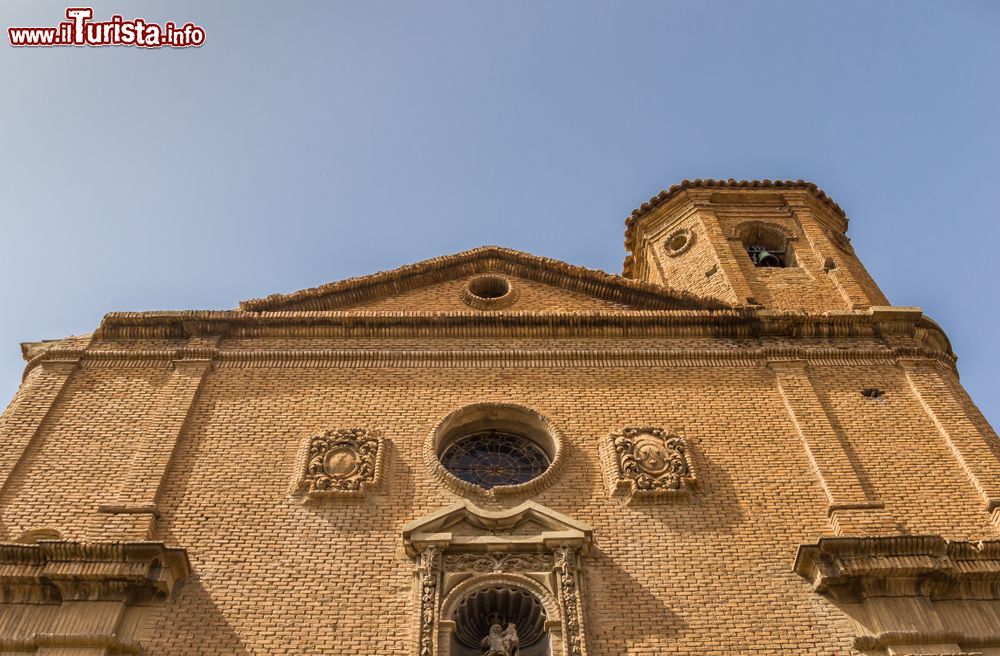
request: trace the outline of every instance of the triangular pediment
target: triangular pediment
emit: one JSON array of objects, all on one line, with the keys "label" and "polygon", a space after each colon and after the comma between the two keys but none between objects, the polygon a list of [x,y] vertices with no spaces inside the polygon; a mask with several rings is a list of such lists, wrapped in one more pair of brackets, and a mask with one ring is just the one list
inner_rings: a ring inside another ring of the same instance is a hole
[{"label": "triangular pediment", "polygon": [[355,310],[362,311],[469,311],[468,288],[474,277],[493,274],[507,279],[515,296],[511,302],[492,307],[487,304],[476,309],[508,309],[514,311],[591,311],[620,309],[635,310],[691,310],[720,308],[719,302],[654,285],[505,248],[488,246],[448,256],[427,260],[388,271],[345,280],[292,293],[245,301],[240,304],[241,310],[258,312]]},{"label": "triangular pediment", "polygon": [[492,511],[480,508],[468,501],[460,502],[405,525],[403,529],[403,539],[408,551],[415,554],[428,544],[466,551],[518,550],[534,550],[566,543],[585,553],[591,543],[592,529],[588,525],[532,501],[527,501],[511,509]]}]

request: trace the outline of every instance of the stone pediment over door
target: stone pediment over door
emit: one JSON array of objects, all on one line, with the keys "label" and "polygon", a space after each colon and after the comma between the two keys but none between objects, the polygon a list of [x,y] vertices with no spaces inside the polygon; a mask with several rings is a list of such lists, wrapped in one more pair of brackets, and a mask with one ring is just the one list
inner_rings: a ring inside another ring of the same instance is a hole
[{"label": "stone pediment over door", "polygon": [[513,624],[521,644],[518,656],[585,656],[584,619],[582,612],[583,559],[590,551],[593,530],[585,524],[531,501],[508,510],[488,511],[466,502],[452,505],[406,525],[402,535],[406,552],[415,562],[418,638],[415,653],[421,656],[468,656],[476,653],[481,641],[487,639],[494,624],[509,629]]},{"label": "stone pediment over door", "polygon": [[664,287],[505,248],[488,246],[456,254],[427,260],[392,270],[340,281],[288,294],[280,294],[241,302],[242,311],[265,312],[361,311],[368,312],[465,312],[507,310],[517,312],[571,312],[629,310],[702,310],[722,307],[718,302],[671,290]]}]

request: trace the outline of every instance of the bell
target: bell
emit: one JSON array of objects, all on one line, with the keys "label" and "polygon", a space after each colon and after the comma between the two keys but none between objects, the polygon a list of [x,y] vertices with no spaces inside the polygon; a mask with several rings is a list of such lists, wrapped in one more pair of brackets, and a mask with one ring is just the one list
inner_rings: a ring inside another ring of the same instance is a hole
[{"label": "bell", "polygon": [[775,255],[766,250],[764,247],[758,246],[754,246],[749,249],[755,266],[760,267],[781,267],[783,262]]}]

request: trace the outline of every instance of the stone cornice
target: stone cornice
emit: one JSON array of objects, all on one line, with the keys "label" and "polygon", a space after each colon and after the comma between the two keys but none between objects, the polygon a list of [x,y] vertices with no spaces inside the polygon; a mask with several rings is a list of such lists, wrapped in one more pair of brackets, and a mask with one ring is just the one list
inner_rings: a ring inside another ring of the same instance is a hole
[{"label": "stone cornice", "polygon": [[[178,364],[191,360],[209,361],[220,366],[321,366],[325,363],[342,363],[354,366],[414,366],[437,367],[509,364],[513,366],[559,366],[576,363],[592,366],[756,365],[779,359],[803,359],[815,364],[894,363],[901,358],[930,359],[952,368],[956,361],[944,332],[916,308],[880,307],[861,312],[842,312],[814,315],[757,309],[710,311],[638,311],[567,313],[371,313],[311,312],[249,313],[238,311],[209,311],[108,314],[88,349],[50,348],[31,359],[24,373],[47,361],[80,360],[84,366],[135,366],[135,362]],[[552,339],[569,338],[598,340],[592,348],[561,348],[557,340],[544,350],[518,349],[435,349],[432,343],[422,350],[381,349],[225,349],[225,337],[219,346],[141,346],[112,349],[102,348],[101,340],[186,340],[208,334],[224,335],[228,338],[419,339]],[[743,347],[728,344],[713,348],[629,348],[619,340],[660,338],[749,340]],[[845,339],[844,345],[785,344],[771,346],[765,340]],[[851,344],[851,340],[908,337],[917,343],[910,345]]]},{"label": "stone cornice", "polygon": [[112,600],[133,603],[167,599],[177,583],[189,573],[191,567],[184,549],[170,548],[159,542],[82,542],[41,540],[36,544],[0,543],[0,603],[59,603],[70,600]]},{"label": "stone cornice", "polygon": [[[626,366],[635,367],[662,366],[760,366],[780,360],[800,360],[812,365],[894,365],[903,360],[928,360],[949,368],[954,367],[954,359],[934,349],[914,347],[880,348],[824,348],[765,347],[741,349],[734,348],[618,349],[500,350],[453,350],[328,349],[212,350],[207,354],[218,368],[261,367],[302,367],[317,366],[437,368],[514,366],[521,367],[560,367],[569,366],[602,367]],[[79,353],[84,366],[123,367],[146,366],[168,366],[175,363],[179,350],[134,349],[130,350],[96,351]],[[44,362],[44,356],[27,364],[26,373]]]},{"label": "stone cornice", "polygon": [[938,536],[895,536],[891,537],[839,537],[823,538],[816,544],[799,546],[793,570],[807,580],[816,592],[843,602],[859,602],[869,598],[884,597],[920,596],[939,600],[958,599],[1000,599],[1000,540],[980,542],[950,541]]},{"label": "stone cornice", "polygon": [[[818,315],[750,308],[722,310],[664,310],[561,312],[346,312],[338,311],[302,312],[185,311],[173,312],[111,313],[105,316],[95,336],[99,339],[181,339],[212,334],[234,337],[276,336],[327,337],[590,337],[609,338],[632,337],[870,337],[898,335],[915,335],[916,331],[937,332],[947,346],[947,339],[937,324],[923,317],[920,308],[902,307],[874,307],[864,311],[837,311]],[[56,346],[44,353],[61,352]]]}]

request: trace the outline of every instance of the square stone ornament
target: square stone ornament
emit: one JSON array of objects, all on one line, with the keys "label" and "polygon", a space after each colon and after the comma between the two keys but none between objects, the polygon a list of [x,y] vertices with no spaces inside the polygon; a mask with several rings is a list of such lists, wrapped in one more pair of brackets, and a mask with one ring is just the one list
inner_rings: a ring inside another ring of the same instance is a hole
[{"label": "square stone ornament", "polygon": [[387,441],[380,431],[361,428],[350,428],[333,430],[310,437],[298,460],[295,492],[309,499],[332,498],[363,498],[370,490],[377,489],[381,484],[387,449]]},{"label": "square stone ornament", "polygon": [[697,482],[694,468],[685,439],[658,427],[625,427],[621,431],[609,434],[600,444],[603,468],[611,495],[624,498],[626,503],[671,501],[688,495]]}]

